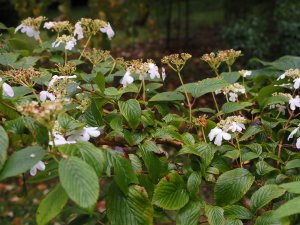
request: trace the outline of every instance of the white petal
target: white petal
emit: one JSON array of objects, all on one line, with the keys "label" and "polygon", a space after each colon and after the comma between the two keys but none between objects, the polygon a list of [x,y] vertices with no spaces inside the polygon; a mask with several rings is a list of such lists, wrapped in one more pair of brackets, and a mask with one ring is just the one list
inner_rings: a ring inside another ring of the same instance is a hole
[{"label": "white petal", "polygon": [[44,171],[46,167],[44,163],[45,162],[40,161],[35,165],[38,170]]},{"label": "white petal", "polygon": [[210,141],[212,141],[216,135],[217,135],[223,131],[219,128],[217,127],[216,127],[214,128],[210,131],[210,132],[208,136],[209,136]]},{"label": "white petal", "polygon": [[40,100],[43,102],[45,102],[46,101],[48,92],[46,91],[41,91],[39,95]]},{"label": "white petal", "polygon": [[297,149],[300,149],[300,136],[297,140],[296,145]]},{"label": "white petal", "polygon": [[5,96],[12,97],[14,96],[14,92],[11,86],[6,83],[3,83],[2,87],[3,91],[3,95]]},{"label": "white petal", "polygon": [[35,176],[37,172],[37,168],[34,166],[34,167],[30,169],[30,174],[31,176]]},{"label": "white petal", "polygon": [[98,137],[100,134],[100,132],[97,127],[87,127],[89,128],[85,128],[86,132],[91,136],[94,137]]},{"label": "white petal", "polygon": [[288,137],[289,138],[286,140],[292,139],[290,138],[294,138],[293,137],[297,132],[299,129],[299,127],[296,128],[292,131]]},{"label": "white petal", "polygon": [[222,133],[222,137],[226,140],[230,140],[231,139],[231,135],[229,133],[223,132]]},{"label": "white petal", "polygon": [[216,146],[221,146],[222,142],[222,133],[218,133],[220,134],[217,134],[215,139],[214,144],[218,145]]},{"label": "white petal", "polygon": [[300,78],[298,78],[294,80],[294,87],[295,89],[299,89],[300,85]]}]

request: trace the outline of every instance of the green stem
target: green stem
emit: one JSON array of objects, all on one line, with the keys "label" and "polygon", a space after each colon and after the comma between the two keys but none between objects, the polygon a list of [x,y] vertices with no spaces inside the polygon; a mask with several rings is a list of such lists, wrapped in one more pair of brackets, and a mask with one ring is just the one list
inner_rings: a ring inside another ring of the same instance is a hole
[{"label": "green stem", "polygon": [[215,95],[212,91],[212,95],[214,102],[215,105],[218,113],[220,112],[217,101],[216,100]]},{"label": "green stem", "polygon": [[65,48],[65,53],[64,62],[65,67],[67,63],[67,50]]},{"label": "green stem", "polygon": [[240,146],[239,141],[237,136],[236,135],[237,148],[238,146],[239,153],[240,167],[243,168],[242,158]]},{"label": "green stem", "polygon": [[185,97],[186,97],[189,109],[189,121],[192,122],[192,106],[190,102],[189,97],[187,93],[187,91],[182,79],[180,72],[181,71],[177,71],[178,76],[182,85],[185,95]]},{"label": "green stem", "polygon": [[203,136],[205,142],[207,143],[207,141],[205,135],[204,129],[202,125],[201,127]]},{"label": "green stem", "polygon": [[79,60],[82,58],[83,54],[85,51],[89,43],[92,36],[91,34],[88,38],[83,50],[80,55],[78,59]]},{"label": "green stem", "polygon": [[146,90],[145,81],[143,77],[142,81],[143,91],[143,100],[146,101]]}]

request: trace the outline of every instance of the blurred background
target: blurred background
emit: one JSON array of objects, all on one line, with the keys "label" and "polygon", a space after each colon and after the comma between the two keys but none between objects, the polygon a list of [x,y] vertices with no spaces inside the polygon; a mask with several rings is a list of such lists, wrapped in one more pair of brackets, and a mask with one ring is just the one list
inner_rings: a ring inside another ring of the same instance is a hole
[{"label": "blurred background", "polygon": [[198,56],[215,50],[231,48],[243,50],[245,63],[252,57],[258,57],[264,60],[274,60],[280,56],[290,54],[299,56],[300,48],[300,1],[294,0],[213,0],[91,0],[0,0],[0,21],[8,26],[17,26],[21,20],[29,16],[45,15],[51,20],[61,20],[66,19],[76,22],[80,17],[100,18],[110,21],[117,35],[112,41],[111,45],[104,48],[110,48],[120,56],[131,58],[149,57],[154,58],[161,58],[164,54],[182,51]]}]

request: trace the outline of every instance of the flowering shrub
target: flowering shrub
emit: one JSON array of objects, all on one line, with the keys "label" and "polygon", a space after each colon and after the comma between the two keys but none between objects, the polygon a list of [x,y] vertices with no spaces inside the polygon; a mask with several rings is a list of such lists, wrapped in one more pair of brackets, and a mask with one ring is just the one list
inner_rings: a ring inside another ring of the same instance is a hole
[{"label": "flowering shrub", "polygon": [[[57,22],[46,22],[46,17],[27,18],[15,31],[33,38],[36,43],[34,48],[29,48],[8,29],[10,36],[3,40],[0,56],[1,71],[0,76],[0,181],[10,183],[14,177],[23,175],[24,187],[29,183],[48,183],[51,189],[40,202],[36,215],[37,225],[47,224],[56,218],[72,224],[87,224],[138,225],[176,222],[182,225],[205,224],[219,225],[224,224],[295,224],[298,219],[300,199],[298,195],[300,191],[300,156],[298,152],[300,146],[299,117],[300,57],[286,56],[272,62],[262,62],[262,69],[232,71],[235,62],[241,55],[241,51],[227,50],[203,55],[201,59],[211,67],[213,77],[193,83],[184,84],[182,79],[185,65],[191,57],[187,52],[163,57],[161,62],[166,68],[159,68],[153,60],[127,60],[113,57],[109,51],[88,48],[90,41],[103,33],[111,40],[115,34],[110,24],[102,20],[82,19],[74,25],[67,21]],[[175,90],[161,91],[166,75],[175,73],[182,85]],[[206,108],[200,105],[200,98],[213,99],[214,108]],[[56,33],[56,40],[47,37],[46,32],[40,33],[42,27]]]}]

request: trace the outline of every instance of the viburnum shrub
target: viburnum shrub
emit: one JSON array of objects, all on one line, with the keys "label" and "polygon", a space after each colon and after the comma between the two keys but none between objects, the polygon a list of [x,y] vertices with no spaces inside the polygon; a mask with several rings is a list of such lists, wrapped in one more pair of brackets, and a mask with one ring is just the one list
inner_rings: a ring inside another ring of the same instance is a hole
[{"label": "viburnum shrub", "polygon": [[[235,60],[242,55],[240,51],[228,50],[203,55],[201,59],[212,69],[211,77],[194,83],[184,84],[184,67],[191,57],[188,53],[175,54],[163,57],[161,61],[165,68],[159,68],[153,60],[126,60],[112,56],[109,51],[89,48],[89,44],[103,33],[110,39],[115,35],[109,23],[101,20],[82,19],[74,25],[68,21],[56,22],[46,22],[46,17],[27,18],[16,29],[0,27],[7,30],[1,45],[0,62],[1,66],[0,77],[0,181],[10,184],[16,181],[16,177],[22,176],[24,190],[33,184],[46,183],[50,189],[40,201],[36,215],[37,225],[44,225],[54,220],[66,224],[101,224],[124,225],[169,224],[191,225],[202,224],[222,225],[251,224],[263,225],[272,224],[295,224],[299,222],[300,204],[300,156],[298,152],[300,148],[299,115],[300,57],[286,56],[272,62],[261,62],[262,69],[233,71]],[[167,74],[173,74],[182,84],[174,90],[161,91]],[[212,99],[213,107],[201,105],[199,98]],[[54,32],[55,40],[46,35]],[[40,34],[41,26],[48,29]]]}]

